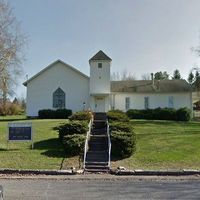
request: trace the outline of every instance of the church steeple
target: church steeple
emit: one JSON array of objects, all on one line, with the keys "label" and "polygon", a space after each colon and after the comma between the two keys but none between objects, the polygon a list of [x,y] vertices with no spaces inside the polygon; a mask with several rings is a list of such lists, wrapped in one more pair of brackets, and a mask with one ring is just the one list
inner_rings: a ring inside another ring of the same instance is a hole
[{"label": "church steeple", "polygon": [[95,54],[89,61],[93,61],[102,60],[112,61],[112,59],[105,54],[105,53],[101,50]]},{"label": "church steeple", "polygon": [[100,50],[97,54],[96,54],[89,60],[90,66],[90,94],[109,94],[110,92],[110,68],[112,59],[107,56],[104,52]]}]

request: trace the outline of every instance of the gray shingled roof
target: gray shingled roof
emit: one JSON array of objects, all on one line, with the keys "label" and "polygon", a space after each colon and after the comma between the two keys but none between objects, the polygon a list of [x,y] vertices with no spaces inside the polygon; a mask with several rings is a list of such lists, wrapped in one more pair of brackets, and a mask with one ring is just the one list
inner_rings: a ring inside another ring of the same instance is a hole
[{"label": "gray shingled roof", "polygon": [[96,60],[105,60],[112,61],[112,59],[105,54],[101,49],[100,51],[93,56],[89,61]]},{"label": "gray shingled roof", "polygon": [[189,83],[188,83],[184,80],[154,80],[154,85],[152,84],[152,80],[130,80],[126,81],[112,81],[111,84],[111,92],[127,92],[146,93],[153,93],[172,92],[187,92],[191,91],[191,87]]}]

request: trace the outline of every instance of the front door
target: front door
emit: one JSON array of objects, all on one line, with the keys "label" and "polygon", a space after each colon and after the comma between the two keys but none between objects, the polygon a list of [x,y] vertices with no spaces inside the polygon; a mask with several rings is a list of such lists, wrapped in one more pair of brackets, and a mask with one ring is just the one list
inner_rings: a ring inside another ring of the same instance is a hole
[{"label": "front door", "polygon": [[105,98],[99,97],[97,98],[95,98],[95,112],[105,112]]}]

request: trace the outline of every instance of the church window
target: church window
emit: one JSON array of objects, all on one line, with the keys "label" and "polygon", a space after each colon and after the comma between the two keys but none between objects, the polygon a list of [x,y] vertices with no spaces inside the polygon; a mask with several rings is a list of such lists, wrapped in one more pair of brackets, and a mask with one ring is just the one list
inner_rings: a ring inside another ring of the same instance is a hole
[{"label": "church window", "polygon": [[173,108],[174,106],[174,100],[173,96],[169,96],[168,99],[168,106],[169,108]]},{"label": "church window", "polygon": [[102,63],[98,63],[98,68],[102,68]]},{"label": "church window", "polygon": [[62,109],[60,108],[65,108],[65,92],[59,87],[53,94],[53,108],[57,108]]},{"label": "church window", "polygon": [[130,109],[130,97],[126,97],[125,100],[125,109],[128,110]]},{"label": "church window", "polygon": [[144,107],[145,109],[149,109],[149,97],[144,97]]}]

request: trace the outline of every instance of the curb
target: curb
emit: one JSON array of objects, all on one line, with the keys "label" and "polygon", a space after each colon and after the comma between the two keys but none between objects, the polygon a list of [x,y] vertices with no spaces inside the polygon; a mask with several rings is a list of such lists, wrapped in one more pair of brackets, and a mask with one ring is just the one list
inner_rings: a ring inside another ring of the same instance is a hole
[{"label": "curb", "polygon": [[140,176],[183,176],[196,175],[200,175],[200,170],[189,170],[185,169],[181,170],[141,170],[137,169],[139,170],[117,170],[115,171],[111,170],[111,174],[116,175],[120,175],[124,176],[127,175]]},{"label": "curb", "polygon": [[[112,175],[121,176],[183,176],[200,175],[200,170],[190,170],[186,169],[180,170],[143,170],[139,169],[135,170],[129,170],[123,169],[125,170],[121,170],[117,169],[119,170],[110,170],[110,174]],[[8,174],[12,175],[16,174],[23,175],[79,175],[85,175],[84,174],[83,170],[78,170],[76,171],[72,169],[70,170],[30,170],[22,169],[24,170],[10,169],[0,169],[0,174]]]},{"label": "curb", "polygon": [[28,170],[24,169],[26,170],[9,169],[0,169],[0,174],[13,174],[28,175],[73,175],[77,173],[72,170]]}]

